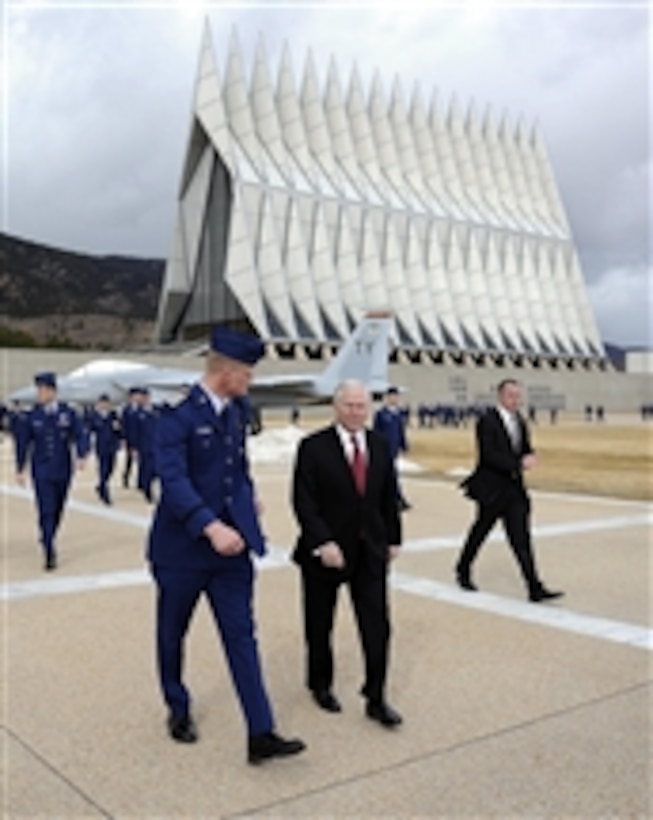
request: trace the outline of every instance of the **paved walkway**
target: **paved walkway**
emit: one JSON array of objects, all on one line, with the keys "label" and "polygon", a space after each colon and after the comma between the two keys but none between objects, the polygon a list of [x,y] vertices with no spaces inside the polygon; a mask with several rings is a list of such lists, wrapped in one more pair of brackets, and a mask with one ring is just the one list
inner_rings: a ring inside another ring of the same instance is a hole
[{"label": "paved walkway", "polygon": [[649,755],[650,652],[653,646],[649,606],[649,533],[653,512],[645,503],[541,494],[534,495],[536,549],[544,581],[567,592],[560,604],[527,604],[516,567],[499,531],[481,554],[475,576],[483,592],[466,594],[453,584],[451,567],[473,510],[453,486],[414,479],[404,481],[415,507],[406,517],[406,549],[392,571],[393,639],[389,699],[404,715],[405,725],[391,733],[365,719],[360,698],[361,662],[347,596],[342,595],[336,634],[336,691],[345,709],[339,716],[319,712],[304,690],[298,576],[287,555],[296,530],[288,506],[288,469],[260,468],[257,482],[266,507],[266,527],[273,550],[260,566],[257,594],[259,635],[267,679],[281,731],[304,737],[310,749],[300,757],[255,768],[246,765],[243,724],[206,606],[199,607],[189,639],[187,669],[201,740],[190,748],[168,740],[153,668],[153,592],[143,561],[143,544],[151,510],[134,490],[115,489],[116,505],[107,509],[94,499],[92,468],[77,477],[60,538],[60,568],[53,574],[42,573],[31,494],[13,485],[7,441],[0,446],[2,697],[2,807],[5,817],[229,818],[234,817],[649,817],[650,802]]}]

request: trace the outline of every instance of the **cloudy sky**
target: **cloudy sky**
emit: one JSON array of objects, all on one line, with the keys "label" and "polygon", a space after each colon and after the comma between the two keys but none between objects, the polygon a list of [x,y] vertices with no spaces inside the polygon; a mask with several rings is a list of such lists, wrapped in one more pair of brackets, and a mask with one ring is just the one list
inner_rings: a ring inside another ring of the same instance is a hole
[{"label": "cloudy sky", "polygon": [[166,257],[174,226],[175,201],[188,130],[197,59],[205,16],[211,23],[219,70],[223,69],[230,33],[235,26],[249,66],[259,34],[263,33],[274,77],[282,45],[289,41],[296,75],[301,73],[307,49],[311,48],[322,77],[332,53],[344,78],[355,61],[367,86],[377,67],[388,90],[397,72],[407,93],[417,81],[427,100],[435,87],[444,106],[454,94],[465,109],[470,102],[541,126],[572,226],[603,339],[623,344],[651,343],[651,159],[651,34],[648,1],[491,3],[480,0],[374,3],[206,3],[190,0],[175,2],[5,0],[3,14],[2,230],[27,239],[89,253]]}]

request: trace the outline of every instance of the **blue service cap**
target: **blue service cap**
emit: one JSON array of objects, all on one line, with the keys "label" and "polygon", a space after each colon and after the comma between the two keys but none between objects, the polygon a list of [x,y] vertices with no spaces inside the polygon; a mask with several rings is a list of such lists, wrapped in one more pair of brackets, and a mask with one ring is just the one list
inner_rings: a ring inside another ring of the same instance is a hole
[{"label": "blue service cap", "polygon": [[45,386],[56,389],[56,374],[53,372],[44,372],[34,375],[34,382],[36,386]]},{"label": "blue service cap", "polygon": [[99,403],[100,402],[109,402],[110,398],[108,394],[104,393],[102,393],[98,398]]},{"label": "blue service cap", "polygon": [[131,397],[132,396],[136,394],[139,393],[139,388],[134,386],[133,386],[129,388],[128,393]]},{"label": "blue service cap", "polygon": [[389,386],[386,392],[387,395],[395,395],[399,394],[399,389],[395,386]]},{"label": "blue service cap", "polygon": [[241,333],[224,326],[215,326],[212,331],[210,344],[212,350],[225,356],[249,365],[254,365],[264,355],[265,346],[258,338],[250,334]]}]

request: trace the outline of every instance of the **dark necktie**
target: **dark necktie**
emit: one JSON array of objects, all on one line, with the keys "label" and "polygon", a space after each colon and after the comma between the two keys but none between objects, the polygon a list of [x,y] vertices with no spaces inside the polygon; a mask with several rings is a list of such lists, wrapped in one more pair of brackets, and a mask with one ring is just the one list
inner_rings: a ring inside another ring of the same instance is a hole
[{"label": "dark necktie", "polygon": [[351,463],[351,467],[354,480],[357,491],[361,496],[365,494],[366,482],[366,469],[365,458],[358,444],[357,438],[355,434],[351,434],[351,440],[353,448],[353,457]]}]

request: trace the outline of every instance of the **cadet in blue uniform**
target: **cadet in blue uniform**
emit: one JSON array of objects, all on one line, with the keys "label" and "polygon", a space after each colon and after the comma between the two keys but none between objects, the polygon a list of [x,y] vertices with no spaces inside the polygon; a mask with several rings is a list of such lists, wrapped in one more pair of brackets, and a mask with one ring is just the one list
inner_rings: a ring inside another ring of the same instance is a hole
[{"label": "cadet in blue uniform", "polygon": [[136,414],[135,437],[135,445],[138,456],[138,469],[137,484],[138,488],[149,502],[152,502],[152,484],[156,474],[154,459],[154,444],[155,432],[159,411],[153,407],[150,397],[150,391],[146,388],[139,389],[140,405]]},{"label": "cadet in blue uniform", "polygon": [[110,406],[109,395],[103,394],[99,398],[95,408],[89,415],[88,423],[89,431],[92,437],[98,465],[98,484],[95,490],[101,500],[108,505],[112,504],[108,484],[115,466],[116,454],[119,448],[121,436],[120,422],[117,414]]},{"label": "cadet in blue uniform", "polygon": [[137,417],[140,406],[140,396],[138,388],[133,387],[129,389],[129,401],[123,408],[120,421],[125,444],[125,462],[123,474],[123,487],[128,488],[130,476],[136,452],[137,438]]},{"label": "cadet in blue uniform", "polygon": [[55,538],[60,522],[72,475],[71,448],[75,446],[78,462],[78,467],[82,467],[88,451],[87,437],[80,419],[74,410],[64,403],[57,401],[56,378],[55,373],[40,373],[34,379],[37,389],[37,404],[27,415],[25,421],[18,426],[16,444],[17,481],[22,485],[25,480],[24,471],[28,457],[31,457],[31,470],[37,503],[42,544],[45,556],[45,570],[56,569],[57,557],[55,546]]},{"label": "cadet in blue uniform", "polygon": [[373,429],[385,438],[389,448],[392,459],[395,464],[395,471],[398,505],[401,510],[410,510],[410,505],[405,498],[400,487],[396,462],[399,453],[409,451],[405,435],[405,428],[404,417],[398,404],[399,392],[396,387],[389,387],[386,393],[384,406],[375,413]]},{"label": "cadet in blue uniform", "polygon": [[191,713],[190,695],[182,681],[183,643],[193,611],[201,594],[205,592],[221,637],[247,727],[249,763],[258,763],[266,759],[296,754],[306,748],[300,740],[286,740],[275,733],[273,715],[265,688],[258,653],[252,604],[254,568],[250,553],[265,554],[265,544],[258,518],[258,506],[246,456],[245,435],[249,409],[246,395],[254,366],[265,350],[258,338],[218,327],[213,332],[203,378],[177,408],[164,410],[157,424],[155,443],[155,465],[163,489],[150,532],[148,555],[158,591],[157,616],[157,644],[160,685],[169,711],[168,732],[175,741],[194,742],[198,737]]}]

